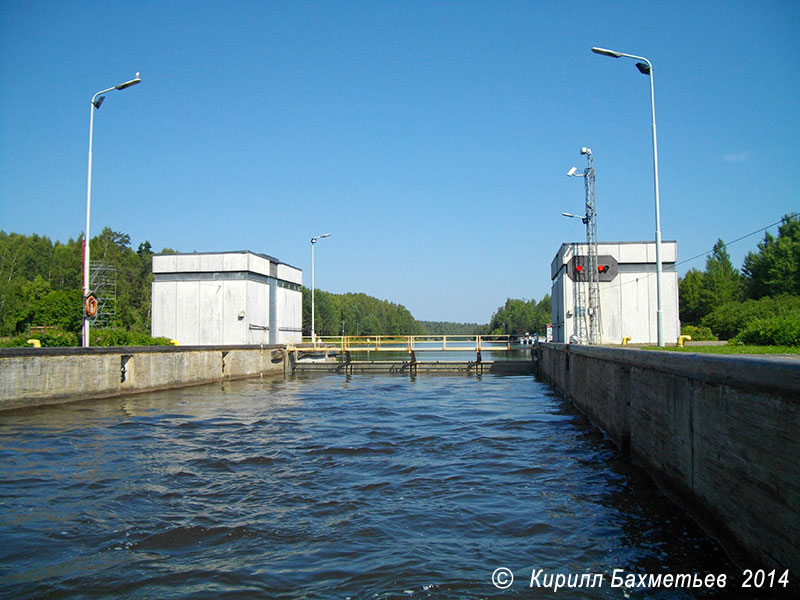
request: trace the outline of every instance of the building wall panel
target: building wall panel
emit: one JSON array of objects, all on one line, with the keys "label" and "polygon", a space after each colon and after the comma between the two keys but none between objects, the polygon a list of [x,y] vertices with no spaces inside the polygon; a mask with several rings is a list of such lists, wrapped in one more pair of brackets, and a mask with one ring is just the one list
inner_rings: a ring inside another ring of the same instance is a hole
[{"label": "building wall panel", "polygon": [[[214,345],[269,344],[272,340],[299,341],[302,315],[301,270],[282,263],[275,263],[269,256],[245,252],[157,255],[153,257],[153,294],[152,333],[176,339],[182,345]],[[270,312],[270,288],[275,290],[277,314],[272,320]],[[270,328],[274,319],[275,334],[270,335]]]}]

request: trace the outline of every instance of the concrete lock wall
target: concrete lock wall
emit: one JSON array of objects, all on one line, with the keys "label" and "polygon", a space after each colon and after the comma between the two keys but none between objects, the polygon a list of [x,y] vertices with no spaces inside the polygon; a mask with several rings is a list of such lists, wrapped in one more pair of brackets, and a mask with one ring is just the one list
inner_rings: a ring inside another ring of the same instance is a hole
[{"label": "concrete lock wall", "polygon": [[284,373],[286,353],[281,345],[258,347],[243,347],[239,346],[180,348],[173,347],[79,348],[12,348],[0,350],[0,410],[107,397],[194,385],[228,379]]},{"label": "concrete lock wall", "polygon": [[667,494],[691,511],[706,528],[729,546],[759,560],[763,565],[800,572],[800,436],[800,361],[749,357],[712,356],[558,344],[540,344],[538,371],[649,472]]}]

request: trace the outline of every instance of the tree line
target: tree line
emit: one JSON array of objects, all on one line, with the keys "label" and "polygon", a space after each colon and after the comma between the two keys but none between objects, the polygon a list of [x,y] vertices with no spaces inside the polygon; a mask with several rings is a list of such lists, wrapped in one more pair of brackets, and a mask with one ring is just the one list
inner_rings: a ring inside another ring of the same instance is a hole
[{"label": "tree line", "polygon": [[[748,253],[740,270],[733,267],[723,239],[718,240],[706,261],[704,270],[692,268],[679,281],[680,317],[684,331],[697,339],[734,339],[743,343],[800,345],[800,215],[784,215],[776,237],[767,232],[755,251]],[[29,236],[0,231],[0,336],[26,336],[33,326],[66,334],[53,344],[77,344],[82,318],[82,238],[63,243],[35,234]],[[315,323],[317,335],[524,334],[544,334],[550,321],[551,299],[547,295],[540,301],[510,298],[492,314],[488,324],[418,321],[404,306],[360,293],[336,294],[315,290]],[[106,228],[91,240],[91,258],[116,268],[116,310],[107,325],[112,330],[137,334],[137,343],[146,343],[151,318],[152,247],[147,240],[133,250],[129,235]],[[302,314],[304,335],[311,335],[311,291],[303,287]],[[134,337],[105,333],[106,339],[119,344]],[[167,247],[161,252],[175,252]]]},{"label": "tree line", "polygon": [[755,344],[800,345],[800,215],[784,215],[776,237],[767,232],[757,248],[746,255],[741,270],[734,268],[722,238],[718,240],[707,258],[704,270],[690,269],[679,282],[679,301],[682,330],[697,339],[732,339],[738,342]]},{"label": "tree line", "polygon": [[[33,326],[41,326],[75,334],[80,331],[82,322],[82,238],[72,239],[65,243],[51,241],[48,237],[35,234],[29,236],[0,231],[0,335],[9,336],[26,332]],[[107,228],[91,240],[91,258],[116,268],[116,298],[115,315],[107,324],[112,328],[144,333],[150,330],[150,306],[151,260],[153,254],[150,243],[145,241],[134,251],[130,246],[130,236]]]},{"label": "tree line", "polygon": [[[25,235],[0,231],[0,336],[26,338],[32,328],[52,333],[50,343],[77,345],[82,322],[82,237],[62,243],[37,234]],[[549,296],[540,302],[510,299],[496,311],[488,324],[418,321],[404,306],[360,293],[335,294],[321,290],[315,290],[315,326],[317,335],[411,335],[432,334],[543,333],[549,318]],[[91,240],[91,257],[116,269],[116,294],[115,311],[106,326],[112,330],[141,334],[132,338],[143,344],[150,330],[152,267],[153,249],[147,240],[134,249],[129,235],[107,227]],[[302,314],[304,335],[311,335],[311,291],[303,287]],[[105,338],[123,343],[127,336],[106,331]],[[166,247],[162,253],[175,251]]]},{"label": "tree line", "polygon": [[[16,336],[15,345],[24,344],[33,327],[45,345],[77,345],[83,317],[82,286],[82,237],[63,243],[36,234],[25,235],[0,231],[0,336],[7,338]],[[92,336],[103,336],[107,341],[148,343],[151,318],[152,246],[147,240],[133,250],[129,234],[106,228],[91,240],[91,258],[113,267],[116,272],[115,310],[104,331],[92,328]],[[315,293],[317,335],[339,335],[343,330],[347,335],[420,334],[426,331],[403,306],[361,294],[333,294],[318,289]],[[309,290],[303,287],[303,327],[305,335],[310,335],[311,298]],[[175,252],[167,247],[161,253]],[[121,332],[137,334],[125,336]]]},{"label": "tree line", "polygon": [[508,298],[506,303],[493,314],[488,327],[490,334],[501,334],[517,335],[534,334],[545,335],[547,326],[551,321],[551,299],[549,295],[545,295],[541,301]]},{"label": "tree line", "polygon": [[[314,323],[317,336],[334,336],[343,335],[352,336],[375,335],[417,335],[427,333],[424,328],[404,306],[385,300],[380,300],[362,293],[335,294],[321,290],[314,290]],[[311,291],[307,288],[302,288],[303,335],[311,336]]]},{"label": "tree line", "polygon": [[447,321],[424,321],[418,321],[422,326],[427,334],[432,335],[485,335],[489,333],[489,324],[467,323],[463,323]]}]

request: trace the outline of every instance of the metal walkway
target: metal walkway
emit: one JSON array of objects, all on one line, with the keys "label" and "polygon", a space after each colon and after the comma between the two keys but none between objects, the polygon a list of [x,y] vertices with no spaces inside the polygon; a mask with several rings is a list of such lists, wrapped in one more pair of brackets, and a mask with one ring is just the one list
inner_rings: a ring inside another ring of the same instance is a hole
[{"label": "metal walkway", "polygon": [[477,352],[482,350],[505,351],[525,347],[512,342],[512,336],[506,335],[438,335],[392,336],[380,335],[378,336],[317,336],[313,342],[310,337],[304,337],[302,343],[290,346],[288,350],[337,350],[343,352],[349,351],[353,352],[368,351],[372,352],[391,351],[395,352],[400,351],[414,352],[425,351],[472,351]]},{"label": "metal walkway", "polygon": [[[457,372],[469,374],[498,373],[528,373],[536,371],[534,360],[482,361],[482,351],[500,352],[530,347],[513,342],[511,336],[505,335],[484,336],[474,335],[422,335],[418,336],[330,336],[318,337],[312,342],[310,338],[304,338],[303,343],[288,346],[293,372],[329,372],[346,374],[372,372],[409,373]],[[475,352],[475,360],[417,361],[417,352],[444,352]],[[408,360],[353,360],[351,353],[391,352],[408,354]]]}]

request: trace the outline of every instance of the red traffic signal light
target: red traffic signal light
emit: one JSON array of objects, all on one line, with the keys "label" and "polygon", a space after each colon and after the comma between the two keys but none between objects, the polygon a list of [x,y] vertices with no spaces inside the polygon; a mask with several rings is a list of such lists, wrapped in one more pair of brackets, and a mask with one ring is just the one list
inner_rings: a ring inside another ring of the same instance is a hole
[{"label": "red traffic signal light", "polygon": [[600,264],[602,265],[598,265],[598,270],[601,274],[602,273],[607,271],[609,267],[606,265],[604,265]]},{"label": "red traffic signal light", "polygon": [[576,272],[580,273],[583,269],[582,265],[578,264],[577,264],[575,268]]}]

